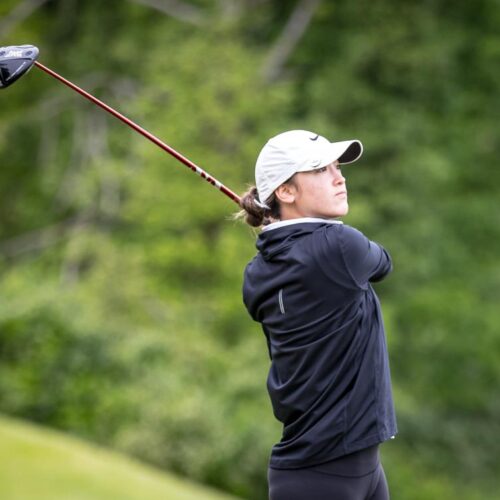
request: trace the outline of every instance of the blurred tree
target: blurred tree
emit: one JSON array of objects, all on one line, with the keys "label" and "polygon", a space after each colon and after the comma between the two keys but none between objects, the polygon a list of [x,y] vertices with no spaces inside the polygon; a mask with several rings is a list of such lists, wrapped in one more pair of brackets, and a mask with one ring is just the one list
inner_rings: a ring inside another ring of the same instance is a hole
[{"label": "blurred tree", "polygon": [[[252,181],[255,156],[267,137],[289,128],[312,128],[332,138],[359,137],[365,145],[364,161],[346,172],[351,193],[351,214],[345,219],[388,247],[395,260],[395,273],[380,289],[388,331],[401,435],[382,449],[393,496],[403,499],[454,498],[498,498],[498,456],[500,320],[496,309],[500,294],[498,185],[496,116],[499,105],[500,9],[496,0],[415,2],[231,0],[32,1],[6,0],[0,6],[1,45],[30,42],[41,48],[41,60],[146,127],[238,192]],[[35,69],[0,97],[0,409],[88,437],[248,498],[265,498],[267,455],[280,434],[265,394],[267,354],[259,327],[248,319],[240,299],[241,273],[254,252],[254,233],[227,218],[237,208],[167,155],[101,111]]]}]

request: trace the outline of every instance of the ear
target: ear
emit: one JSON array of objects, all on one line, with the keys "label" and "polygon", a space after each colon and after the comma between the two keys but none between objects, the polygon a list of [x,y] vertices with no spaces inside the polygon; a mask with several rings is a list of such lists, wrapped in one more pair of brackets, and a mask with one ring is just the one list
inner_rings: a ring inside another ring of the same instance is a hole
[{"label": "ear", "polygon": [[293,183],[288,183],[281,184],[274,192],[277,199],[280,203],[288,204],[292,204],[294,203],[297,190]]}]

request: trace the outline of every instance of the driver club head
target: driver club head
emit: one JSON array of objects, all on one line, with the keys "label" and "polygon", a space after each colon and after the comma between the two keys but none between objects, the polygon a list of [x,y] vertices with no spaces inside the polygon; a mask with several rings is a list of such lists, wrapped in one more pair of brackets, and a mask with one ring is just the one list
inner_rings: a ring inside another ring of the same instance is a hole
[{"label": "driver club head", "polygon": [[38,48],[32,45],[22,45],[18,46],[14,46],[0,47],[0,89],[8,87],[23,75],[30,70],[39,54]]}]

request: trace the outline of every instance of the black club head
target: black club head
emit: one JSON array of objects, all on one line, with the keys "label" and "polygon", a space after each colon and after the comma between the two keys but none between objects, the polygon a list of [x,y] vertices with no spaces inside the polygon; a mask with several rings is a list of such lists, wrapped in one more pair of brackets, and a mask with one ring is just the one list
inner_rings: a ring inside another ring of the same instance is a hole
[{"label": "black club head", "polygon": [[6,88],[16,81],[32,67],[39,54],[38,48],[32,45],[23,45],[19,46],[14,46],[0,47],[0,89]]}]

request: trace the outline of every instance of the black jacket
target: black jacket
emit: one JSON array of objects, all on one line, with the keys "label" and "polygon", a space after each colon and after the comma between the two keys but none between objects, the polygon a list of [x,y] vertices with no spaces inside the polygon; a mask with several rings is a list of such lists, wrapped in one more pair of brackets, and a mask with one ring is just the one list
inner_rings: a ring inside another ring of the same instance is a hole
[{"label": "black jacket", "polygon": [[273,447],[270,466],[276,468],[299,468],[324,462],[387,440],[397,433],[391,390],[390,374],[385,336],[379,301],[370,283],[384,278],[392,269],[391,259],[385,250],[355,229],[339,222],[319,219],[296,219],[289,222],[273,224],[260,233],[257,244],[258,253],[245,269],[243,291],[244,302],[252,318],[261,323],[267,340],[271,362],[267,385],[275,416],[284,424],[282,440]]}]

